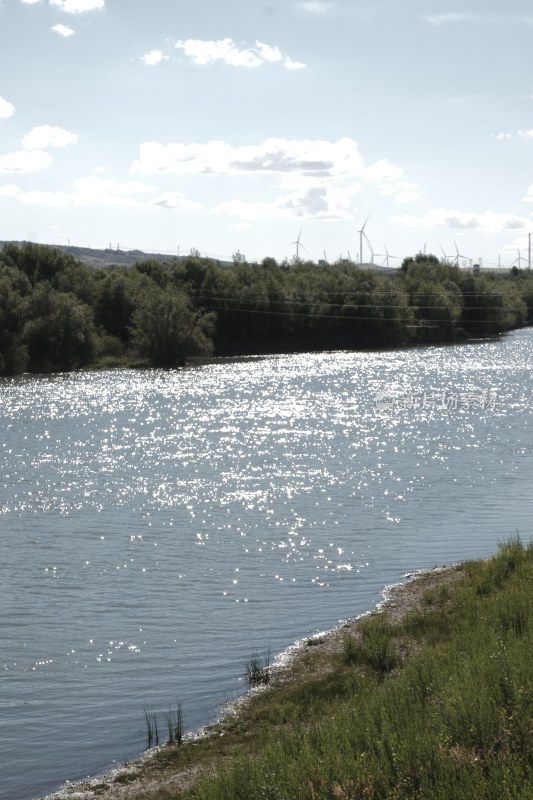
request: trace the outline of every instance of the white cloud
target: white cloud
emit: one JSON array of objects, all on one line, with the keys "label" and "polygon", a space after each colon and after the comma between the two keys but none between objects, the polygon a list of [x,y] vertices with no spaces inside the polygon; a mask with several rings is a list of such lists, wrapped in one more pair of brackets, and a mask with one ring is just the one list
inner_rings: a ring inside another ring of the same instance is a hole
[{"label": "white cloud", "polygon": [[366,167],[355,141],[347,138],[332,142],[321,140],[290,140],[271,138],[258,145],[247,145],[235,148],[222,141],[213,140],[203,144],[190,144],[174,143],[165,145],[157,142],[148,142],[140,145],[139,159],[132,165],[132,171],[153,174],[161,173],[180,174],[237,174],[251,173],[294,174],[316,179],[355,177],[365,176],[374,179],[401,175],[403,171],[385,160]]},{"label": "white cloud", "polygon": [[328,0],[300,0],[296,5],[297,10],[305,14],[318,17],[328,16],[334,11],[335,5],[333,2],[328,2]]},{"label": "white cloud", "polygon": [[51,31],[52,31],[65,38],[67,38],[74,35],[75,31],[71,28],[62,24],[57,24],[51,27]]},{"label": "white cloud", "polygon": [[13,173],[24,174],[47,168],[53,163],[52,157],[47,153],[37,150],[30,151],[17,151],[0,155],[0,173]]},{"label": "white cloud", "polygon": [[105,7],[105,0],[49,0],[50,6],[57,7],[67,13],[72,14],[81,13],[89,11],[101,9]]},{"label": "white cloud", "polygon": [[256,54],[249,50],[240,50],[234,43],[232,39],[228,38],[223,40],[213,41],[195,40],[177,41],[175,47],[183,51],[195,64],[203,65],[220,61],[233,66],[256,67],[262,63],[261,58]]},{"label": "white cloud", "polygon": [[172,209],[186,209],[201,208],[200,204],[189,201],[181,194],[176,192],[168,192],[155,198],[146,196],[156,193],[158,188],[136,181],[127,181],[123,182],[110,179],[105,179],[94,176],[88,176],[74,182],[72,191],[54,191],[24,190],[15,185],[11,184],[0,188],[0,195],[14,198],[21,203],[50,207],[73,206],[107,206],[111,205],[125,207],[158,207]]},{"label": "white cloud", "polygon": [[0,96],[0,119],[6,119],[12,116],[15,112],[15,107],[9,102]]},{"label": "white cloud", "polygon": [[44,125],[33,128],[23,139],[22,144],[26,150],[41,150],[53,147],[62,147],[79,142],[76,134],[55,126]]},{"label": "white cloud", "polygon": [[441,26],[447,24],[466,23],[501,26],[502,25],[525,25],[529,26],[533,25],[533,16],[521,14],[503,14],[493,13],[487,14],[467,12],[458,13],[452,12],[430,15],[424,15],[423,19],[430,24],[434,26]]},{"label": "white cloud", "polygon": [[421,216],[407,215],[391,217],[392,221],[410,227],[420,226],[439,227],[444,227],[456,229],[476,229],[483,232],[496,233],[504,231],[522,229],[531,225],[529,218],[507,213],[485,212],[480,214],[447,209],[433,209]]},{"label": "white cloud", "polygon": [[231,66],[250,68],[255,68],[267,63],[281,62],[289,69],[303,68],[305,65],[295,61],[283,55],[279,48],[257,41],[253,47],[241,48],[229,37],[222,40],[200,40],[190,39],[177,41],[175,47],[180,50],[194,63],[200,65],[206,65],[221,62]]},{"label": "white cloud", "polygon": [[245,202],[241,200],[226,201],[217,205],[214,209],[216,213],[229,215],[248,222],[266,219],[282,219],[307,218],[329,220],[350,219],[354,216],[350,211],[354,196],[358,192],[360,187],[356,186],[349,189],[343,189],[332,187],[316,186],[303,191],[289,194],[270,203],[264,202]]},{"label": "white cloud", "polygon": [[169,191],[151,200],[149,205],[156,206],[168,209],[195,209],[202,208],[202,204],[187,200],[182,193]]},{"label": "white cloud", "polygon": [[305,69],[306,65],[302,62],[293,61],[290,57],[284,57],[284,65],[287,69],[296,70]]},{"label": "white cloud", "polygon": [[217,205],[214,210],[217,213],[235,217],[242,220],[252,221],[292,216],[289,214],[284,214],[276,204],[271,204],[264,202],[249,203],[239,200],[226,201]]},{"label": "white cloud", "polygon": [[388,159],[380,159],[365,169],[364,174],[367,179],[371,180],[386,181],[395,180],[403,176],[404,170],[391,163]]},{"label": "white cloud", "polygon": [[404,182],[394,181],[392,182],[383,184],[379,188],[380,193],[385,196],[391,196],[396,203],[405,204],[418,201],[421,197],[418,185],[410,182]]},{"label": "white cloud", "polygon": [[164,60],[168,60],[168,56],[163,55],[162,51],[155,49],[144,55],[140,57],[145,65],[150,66],[155,66],[159,64]]},{"label": "white cloud", "polygon": [[28,4],[29,5],[34,4],[41,1],[42,0],[21,0],[24,4]]},{"label": "white cloud", "polygon": [[[67,205],[113,205],[130,206],[139,204],[135,196],[154,192],[155,188],[135,181],[121,182],[91,176],[74,181],[74,191],[70,192],[60,191],[25,191],[16,187],[10,187],[10,194],[22,203],[56,207]],[[12,189],[17,189],[16,194]]]},{"label": "white cloud", "polygon": [[476,15],[465,13],[440,13],[442,14],[428,15],[424,15],[422,19],[435,26],[439,26],[444,24],[471,21]]},{"label": "white cloud", "polygon": [[75,192],[71,196],[73,202],[79,205],[101,205],[105,204],[126,205],[136,205],[138,201],[134,198],[139,195],[151,194],[156,191],[155,187],[136,181],[128,181],[124,182],[91,176],[74,181]]},{"label": "white cloud", "polygon": [[271,138],[259,144],[233,147],[225,141],[215,140],[200,144],[146,142],[140,145],[138,159],[130,166],[133,173],[178,175],[241,176],[261,176],[277,178],[278,187],[286,192],[272,201],[250,202],[239,199],[219,203],[215,208],[216,213],[229,215],[248,222],[260,219],[314,218],[319,219],[352,219],[353,198],[359,192],[363,181],[380,181],[380,191],[391,196],[399,203],[412,202],[420,198],[417,184],[402,180],[403,170],[385,158],[366,165],[355,141],[346,137],[333,142],[325,140],[294,140]]},{"label": "white cloud", "polygon": [[528,188],[525,196],[522,198],[524,202],[533,202],[533,184],[531,184]]},{"label": "white cloud", "polygon": [[398,192],[394,196],[394,201],[401,204],[405,204],[415,202],[421,199],[421,194],[416,190],[403,190]]},{"label": "white cloud", "polygon": [[15,185],[11,184],[6,184],[8,185],[0,186],[0,196],[14,197],[18,195],[20,191],[19,187]]},{"label": "white cloud", "polygon": [[283,60],[282,54],[279,48],[276,46],[273,47],[257,40],[256,45],[257,50],[261,58],[266,62],[275,63]]},{"label": "white cloud", "polygon": [[528,139],[533,138],[533,129],[525,130],[527,129],[520,129],[514,133],[501,131],[496,134],[491,134],[490,138],[500,141],[513,139],[515,135],[521,138]]},{"label": "white cloud", "polygon": [[233,230],[241,231],[246,230],[253,230],[253,225],[249,223],[243,223],[245,222],[241,223],[232,223],[228,224],[228,227]]},{"label": "white cloud", "polygon": [[68,194],[63,192],[25,191],[15,185],[11,185],[3,188],[9,191],[3,191],[0,187],[0,195],[5,195],[16,198],[21,203],[42,205],[49,207],[57,207],[70,204]]},{"label": "white cloud", "polygon": [[350,219],[353,215],[350,210],[355,196],[360,189],[359,185],[353,185],[349,188],[316,186],[299,193],[293,194],[277,202],[280,207],[290,213],[291,216],[306,217],[325,219]]}]

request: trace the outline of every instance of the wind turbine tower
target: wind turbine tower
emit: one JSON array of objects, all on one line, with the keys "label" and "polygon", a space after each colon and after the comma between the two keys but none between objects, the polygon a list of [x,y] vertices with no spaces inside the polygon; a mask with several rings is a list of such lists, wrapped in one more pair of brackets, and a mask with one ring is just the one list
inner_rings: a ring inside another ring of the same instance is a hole
[{"label": "wind turbine tower", "polygon": [[456,251],[455,263],[458,268],[459,266],[459,260],[460,258],[465,260],[469,262],[470,266],[472,265],[472,258],[466,256],[462,254],[460,254],[456,243],[454,239],[454,243]]},{"label": "wind turbine tower", "polygon": [[369,218],[372,212],[370,212],[365,221],[361,229],[359,230],[360,242],[359,254],[360,264],[361,266],[363,263],[363,238],[366,239],[372,254],[373,254],[373,250],[369,240],[365,232],[365,228]]},{"label": "wind turbine tower", "polygon": [[295,245],[296,247],[296,259],[297,263],[300,259],[299,258],[299,248],[301,247],[305,252],[309,254],[307,250],[303,244],[301,242],[301,236],[303,229],[303,225],[299,233],[297,240],[291,243]]}]

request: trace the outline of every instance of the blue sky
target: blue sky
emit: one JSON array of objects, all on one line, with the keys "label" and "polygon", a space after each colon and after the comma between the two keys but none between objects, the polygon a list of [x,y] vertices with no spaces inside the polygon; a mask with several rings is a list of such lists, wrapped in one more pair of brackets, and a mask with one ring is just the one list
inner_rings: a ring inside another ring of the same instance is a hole
[{"label": "blue sky", "polygon": [[371,243],[377,264],[423,251],[505,265],[527,255],[528,233],[533,230],[533,73],[530,67],[533,13],[529,3],[519,1],[359,0],[195,0],[0,0],[0,238],[186,253],[193,249],[214,257],[229,258],[238,250],[250,259],[293,257],[298,235],[312,258],[359,257],[359,230],[369,215],[362,257],[369,261]]}]

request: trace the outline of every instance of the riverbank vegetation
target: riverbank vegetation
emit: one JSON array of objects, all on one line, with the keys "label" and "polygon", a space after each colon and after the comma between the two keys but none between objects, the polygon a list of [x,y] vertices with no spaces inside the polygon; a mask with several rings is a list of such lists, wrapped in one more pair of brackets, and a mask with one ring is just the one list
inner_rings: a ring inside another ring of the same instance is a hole
[{"label": "riverbank vegetation", "polygon": [[[202,738],[162,748],[155,757],[110,781],[84,788],[85,796],[142,798],[146,800],[352,800],[529,800],[533,795],[533,623],[533,548],[513,537],[490,559],[426,574],[398,590],[383,609],[330,634],[312,639],[300,649],[291,667],[272,672],[271,688],[255,694]],[[117,793],[127,783],[127,795]]]},{"label": "riverbank vegetation", "polygon": [[440,262],[435,256],[422,254],[406,259],[396,276],[385,276],[343,260],[327,266],[299,260],[280,264],[271,258],[250,265],[237,253],[233,264],[225,267],[196,255],[164,262],[145,260],[128,267],[91,269],[67,254],[46,246],[27,243],[5,245],[0,252],[0,374],[69,370],[89,366],[141,365],[169,367],[182,365],[190,358],[203,355],[239,355],[320,350],[390,347],[418,343],[441,343],[495,335],[533,322],[533,276],[526,271],[504,276],[479,274]]}]

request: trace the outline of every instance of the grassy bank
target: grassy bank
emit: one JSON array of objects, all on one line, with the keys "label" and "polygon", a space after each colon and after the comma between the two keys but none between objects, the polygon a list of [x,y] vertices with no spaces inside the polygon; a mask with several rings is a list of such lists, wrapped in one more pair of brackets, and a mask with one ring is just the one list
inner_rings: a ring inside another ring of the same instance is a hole
[{"label": "grassy bank", "polygon": [[502,545],[494,557],[426,575],[401,588],[382,610],[321,639],[307,641],[289,669],[271,675],[270,690],[258,693],[202,740],[163,748],[154,760],[89,789],[84,797],[209,800],[379,800],[503,800],[529,800],[533,795],[533,630],[533,549],[515,538]]}]

